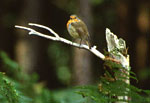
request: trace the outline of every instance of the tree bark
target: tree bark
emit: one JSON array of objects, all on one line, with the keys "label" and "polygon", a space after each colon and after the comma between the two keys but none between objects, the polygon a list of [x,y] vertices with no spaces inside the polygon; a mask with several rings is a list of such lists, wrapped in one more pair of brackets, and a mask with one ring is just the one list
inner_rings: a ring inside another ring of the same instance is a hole
[{"label": "tree bark", "polygon": [[[77,85],[83,85],[92,83],[92,76],[91,61],[91,56],[89,52],[85,50],[77,49],[79,48],[74,48],[73,53],[74,54],[73,57],[73,70],[74,84]],[[90,35],[91,37],[92,33],[92,21],[91,6],[89,0],[78,0],[78,14],[80,18],[81,16],[81,18],[86,24],[88,28]]]},{"label": "tree bark", "polygon": [[[16,59],[20,66],[21,65],[23,67],[23,71],[29,73],[33,71],[36,67],[37,60],[39,48],[38,49],[38,44],[39,42],[37,37],[34,38],[34,39],[30,37],[26,34],[26,32],[18,30],[17,33],[17,39],[15,47],[15,54]],[[35,22],[37,23],[39,19],[40,5],[40,0],[24,0],[24,6],[21,14],[20,21],[19,19],[18,24],[23,25],[27,24],[29,22]]]},{"label": "tree bark", "polygon": [[[149,65],[149,51],[150,49],[148,45],[149,45],[148,41],[150,40],[149,38],[150,28],[150,16],[149,11],[150,13],[150,8],[149,4],[150,5],[149,1],[140,1],[140,4],[138,8],[138,15],[136,19],[138,28],[139,30],[139,35],[136,42],[136,61],[137,59],[136,63],[137,61],[136,66],[137,71],[140,75],[141,71],[146,71],[146,70]],[[139,84],[143,84],[141,86],[141,88],[143,88],[145,89],[150,86],[147,84],[148,80],[148,78],[144,78],[144,79],[139,78],[139,79],[141,83]],[[145,86],[146,88],[144,88]]]}]

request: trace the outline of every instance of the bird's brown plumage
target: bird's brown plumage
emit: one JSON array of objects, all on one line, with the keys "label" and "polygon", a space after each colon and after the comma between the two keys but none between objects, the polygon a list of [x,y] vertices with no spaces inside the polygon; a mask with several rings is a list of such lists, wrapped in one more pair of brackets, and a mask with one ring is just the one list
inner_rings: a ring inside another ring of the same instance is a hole
[{"label": "bird's brown plumage", "polygon": [[80,41],[85,40],[88,46],[90,47],[89,40],[89,33],[87,27],[83,21],[79,19],[76,15],[72,15],[71,14],[70,19],[67,23],[67,29],[70,35],[75,39],[80,39],[82,40]]}]

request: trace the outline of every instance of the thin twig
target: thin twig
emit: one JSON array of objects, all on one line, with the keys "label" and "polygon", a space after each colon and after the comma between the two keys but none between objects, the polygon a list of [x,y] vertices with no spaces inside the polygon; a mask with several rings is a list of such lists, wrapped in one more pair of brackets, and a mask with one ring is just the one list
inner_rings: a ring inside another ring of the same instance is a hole
[{"label": "thin twig", "polygon": [[21,29],[23,29],[29,31],[29,35],[35,35],[48,39],[55,41],[63,42],[64,43],[72,46],[77,47],[81,49],[84,49],[89,51],[95,55],[103,60],[105,60],[105,56],[99,51],[96,49],[96,46],[94,46],[90,48],[88,48],[90,47],[84,44],[81,44],[81,45],[77,43],[71,41],[61,37],[55,32],[50,28],[45,26],[33,23],[29,23],[30,26],[34,26],[45,29],[49,31],[51,31],[49,32],[55,36],[46,35],[37,31],[33,29],[28,27],[20,26],[16,25],[15,27]]},{"label": "thin twig", "polygon": [[46,29],[47,30],[51,33],[55,35],[57,37],[59,37],[59,35],[50,28],[42,25],[33,23],[30,23],[27,25],[34,26]]}]

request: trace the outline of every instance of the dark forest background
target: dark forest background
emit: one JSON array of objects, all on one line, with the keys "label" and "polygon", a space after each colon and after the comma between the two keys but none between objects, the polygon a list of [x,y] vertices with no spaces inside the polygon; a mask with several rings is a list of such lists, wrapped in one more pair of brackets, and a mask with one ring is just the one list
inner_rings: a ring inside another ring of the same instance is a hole
[{"label": "dark forest background", "polygon": [[[150,89],[150,48],[150,0],[0,0],[0,50],[5,52],[22,67],[23,71],[27,73],[31,74],[35,72],[39,74],[40,81],[44,81],[47,87],[51,89],[65,88],[69,86],[77,85],[94,84],[98,82],[100,77],[103,73],[103,61],[98,58],[92,54],[84,50],[78,49],[59,42],[56,42],[35,36],[29,36],[27,31],[19,30],[14,27],[16,24],[19,25],[27,26],[28,22],[40,24],[47,26],[51,28],[61,36],[70,40],[72,40],[66,29],[66,24],[71,14],[76,14],[87,24],[92,40],[92,44],[97,45],[98,49],[102,52],[107,49],[106,45],[105,34],[105,29],[108,28],[119,37],[123,38],[126,41],[130,57],[131,70],[136,73],[139,80],[138,84],[131,81],[131,83],[141,88],[146,89]],[[52,35],[46,31],[40,29],[38,30],[48,35]],[[2,64],[0,61],[0,67]]]}]

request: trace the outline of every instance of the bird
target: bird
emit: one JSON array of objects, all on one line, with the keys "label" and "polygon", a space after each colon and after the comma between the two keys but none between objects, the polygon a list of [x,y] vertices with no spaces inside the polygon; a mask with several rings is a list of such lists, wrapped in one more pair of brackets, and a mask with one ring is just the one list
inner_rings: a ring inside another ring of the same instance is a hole
[{"label": "bird", "polygon": [[69,20],[68,21],[66,27],[67,25],[67,29],[71,37],[73,37],[73,39],[80,39],[80,47],[83,40],[84,41],[85,41],[89,48],[91,48],[90,41],[90,37],[87,26],[86,25],[78,16],[73,14],[74,15],[71,15]]}]

